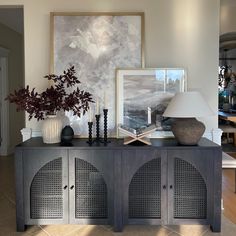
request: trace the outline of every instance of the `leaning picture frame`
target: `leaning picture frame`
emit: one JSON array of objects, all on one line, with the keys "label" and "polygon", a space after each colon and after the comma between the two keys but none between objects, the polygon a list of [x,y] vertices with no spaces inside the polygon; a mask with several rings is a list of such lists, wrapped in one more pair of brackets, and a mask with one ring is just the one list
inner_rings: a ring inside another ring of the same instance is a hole
[{"label": "leaning picture frame", "polygon": [[[60,74],[70,66],[74,64],[77,76],[81,83],[80,88],[91,93],[96,104],[92,104],[90,109],[93,117],[98,111],[101,115],[100,124],[102,134],[103,120],[103,110],[105,106],[108,110],[108,137],[116,137],[116,119],[115,74],[116,68],[137,68],[144,67],[144,12],[138,12],[68,12],[51,12],[51,73]],[[87,114],[81,117],[73,116],[72,112],[65,112],[67,116],[76,136],[83,137],[87,137],[88,133],[88,120],[91,115]],[[105,96],[107,101],[105,103]]]},{"label": "leaning picture frame", "polygon": [[169,128],[173,119],[165,118],[162,115],[171,99],[177,92],[183,92],[187,90],[187,79],[186,70],[183,68],[149,68],[141,69],[134,68],[132,69],[117,69],[116,74],[116,94],[117,100],[116,106],[117,114],[116,118],[117,130],[117,138],[123,137],[119,130],[120,126],[135,130],[142,129],[151,125],[156,125],[156,131],[149,135],[152,138],[157,138],[172,137],[173,135]]}]

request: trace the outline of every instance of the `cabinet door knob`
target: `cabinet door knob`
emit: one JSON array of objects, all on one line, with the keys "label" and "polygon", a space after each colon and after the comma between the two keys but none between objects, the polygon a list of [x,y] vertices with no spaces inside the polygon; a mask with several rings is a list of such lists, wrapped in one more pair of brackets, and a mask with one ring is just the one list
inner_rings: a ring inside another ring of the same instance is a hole
[{"label": "cabinet door knob", "polygon": [[74,185],[73,185],[70,187],[71,191],[74,187]]},{"label": "cabinet door knob", "polygon": [[68,186],[66,184],[64,187],[64,190],[66,190]]},{"label": "cabinet door knob", "polygon": [[166,189],[166,185],[163,185],[163,189]]}]

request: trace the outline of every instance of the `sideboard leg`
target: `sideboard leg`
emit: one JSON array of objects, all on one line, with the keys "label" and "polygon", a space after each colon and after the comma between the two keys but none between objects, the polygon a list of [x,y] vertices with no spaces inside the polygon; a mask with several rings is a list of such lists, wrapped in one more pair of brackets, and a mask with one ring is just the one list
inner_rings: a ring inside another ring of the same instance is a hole
[{"label": "sideboard leg", "polygon": [[221,224],[213,224],[215,225],[211,225],[210,227],[213,233],[214,232],[221,232]]},{"label": "sideboard leg", "polygon": [[25,231],[24,207],[24,198],[23,185],[24,187],[23,180],[23,161],[22,152],[23,151],[19,150],[15,152],[15,174],[16,192],[16,229],[18,232],[22,232]]},{"label": "sideboard leg", "polygon": [[17,233],[18,232],[24,232],[26,228],[24,222],[24,220],[20,219],[21,220],[17,219],[16,226]]},{"label": "sideboard leg", "polygon": [[114,225],[113,229],[115,233],[116,232],[122,232],[123,230],[123,224],[119,224],[121,225]]}]

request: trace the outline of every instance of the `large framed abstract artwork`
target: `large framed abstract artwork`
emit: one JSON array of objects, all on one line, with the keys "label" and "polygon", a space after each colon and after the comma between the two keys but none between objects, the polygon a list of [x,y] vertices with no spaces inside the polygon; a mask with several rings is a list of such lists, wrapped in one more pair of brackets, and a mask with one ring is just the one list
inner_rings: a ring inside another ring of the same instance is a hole
[{"label": "large framed abstract artwork", "polygon": [[[187,86],[186,81],[186,71],[181,68],[155,68],[153,69],[118,69],[116,73],[117,93],[117,126],[122,125],[128,128],[137,130],[138,129],[147,127],[152,124],[155,124],[157,128],[156,132],[153,133],[151,137],[164,137],[171,136],[170,128],[171,120],[162,116],[169,102],[176,92],[181,92],[186,91]],[[119,138],[119,133],[117,128],[117,135]]]},{"label": "large framed abstract artwork", "polygon": [[[106,105],[108,109],[108,135],[113,138],[116,134],[116,111],[115,106],[116,102],[115,87],[115,73],[117,68],[137,68],[144,67],[144,56],[143,52],[144,32],[144,13],[59,13],[53,12],[51,15],[51,73],[59,74],[69,66],[74,65],[79,79],[81,83],[80,87],[93,94],[93,98],[97,104],[92,105],[91,110],[94,115],[98,108],[101,115],[105,105],[104,96],[105,92],[107,100]],[[69,111],[65,116],[68,116],[76,135],[83,137],[87,136],[87,130],[88,114],[80,118],[72,115]],[[103,127],[103,119],[101,116],[101,127]]]}]

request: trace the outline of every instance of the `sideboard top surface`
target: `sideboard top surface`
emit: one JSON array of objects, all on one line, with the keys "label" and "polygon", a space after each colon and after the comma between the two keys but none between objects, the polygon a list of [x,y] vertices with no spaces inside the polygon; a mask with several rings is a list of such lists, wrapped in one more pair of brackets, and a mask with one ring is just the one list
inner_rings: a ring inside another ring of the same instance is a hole
[{"label": "sideboard top surface", "polygon": [[148,149],[150,150],[151,148],[155,149],[160,148],[160,149],[164,148],[164,149],[168,147],[168,149],[191,149],[191,150],[195,148],[197,149],[202,148],[204,149],[209,148],[221,148],[220,146],[213,142],[205,138],[201,138],[201,139],[198,144],[199,145],[191,146],[183,146],[177,143],[177,141],[173,138],[163,139],[165,138],[159,139],[151,139],[152,145],[125,145],[123,144],[124,140],[122,139],[118,139],[112,138],[108,141],[112,141],[106,145],[102,143],[95,143],[91,146],[88,144],[86,139],[73,139],[72,144],[69,146],[61,145],[60,143],[54,144],[47,144],[43,143],[42,137],[35,137],[23,142],[16,146],[16,149],[72,149],[123,149],[121,150],[130,149]]}]

